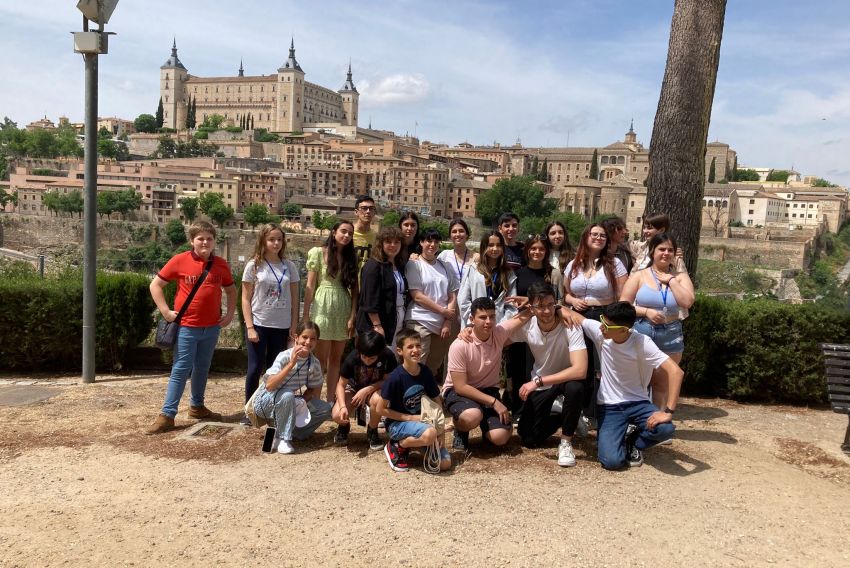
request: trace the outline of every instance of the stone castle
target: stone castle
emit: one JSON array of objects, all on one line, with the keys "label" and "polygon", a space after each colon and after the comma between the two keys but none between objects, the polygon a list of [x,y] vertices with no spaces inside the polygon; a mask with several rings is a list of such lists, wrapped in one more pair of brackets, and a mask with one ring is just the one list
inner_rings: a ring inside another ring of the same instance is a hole
[{"label": "stone castle", "polygon": [[185,128],[190,101],[195,105],[197,125],[210,115],[217,114],[224,116],[227,122],[237,126],[244,116],[251,116],[253,128],[263,128],[274,133],[287,133],[324,130],[333,133],[343,133],[357,128],[359,94],[353,82],[350,63],[344,85],[337,91],[305,81],[305,72],[295,58],[294,38],[290,46],[288,59],[272,75],[245,76],[241,62],[237,76],[219,77],[199,77],[190,74],[177,55],[176,39],[173,44],[170,57],[160,68],[160,93],[163,105],[163,126],[176,129]]}]

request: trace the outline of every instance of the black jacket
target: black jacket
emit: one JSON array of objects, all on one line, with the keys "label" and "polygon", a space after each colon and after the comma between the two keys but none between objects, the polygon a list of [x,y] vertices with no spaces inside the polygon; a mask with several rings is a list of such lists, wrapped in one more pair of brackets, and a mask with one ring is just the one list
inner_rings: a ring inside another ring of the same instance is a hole
[{"label": "black jacket", "polygon": [[[356,330],[359,335],[374,328],[369,313],[377,313],[384,331],[388,334],[387,341],[391,341],[397,325],[396,299],[397,295],[396,281],[393,275],[393,265],[389,263],[382,263],[370,258],[362,267],[360,277],[360,288],[358,310],[356,321]],[[409,301],[407,281],[403,271],[401,273],[404,285],[403,295],[405,300],[405,309]]]}]

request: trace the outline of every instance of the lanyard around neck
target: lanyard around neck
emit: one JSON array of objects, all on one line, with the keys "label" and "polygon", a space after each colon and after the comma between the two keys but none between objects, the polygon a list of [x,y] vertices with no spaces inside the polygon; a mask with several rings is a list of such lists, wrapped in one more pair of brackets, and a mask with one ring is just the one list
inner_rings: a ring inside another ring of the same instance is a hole
[{"label": "lanyard around neck", "polygon": [[457,254],[453,253],[454,261],[458,275],[459,281],[462,280],[463,270],[464,270],[469,250],[465,249],[464,255],[462,264],[458,265]]},{"label": "lanyard around neck", "polygon": [[277,283],[278,296],[282,295],[282,282],[286,275],[287,270],[286,269],[285,263],[282,263],[282,272],[279,278],[277,274],[270,262],[266,259],[265,261],[274,277]]},{"label": "lanyard around neck", "polygon": [[666,301],[669,291],[669,284],[663,285],[658,278],[653,268],[650,265],[649,269],[657,285],[662,298],[662,305],[666,308]]}]

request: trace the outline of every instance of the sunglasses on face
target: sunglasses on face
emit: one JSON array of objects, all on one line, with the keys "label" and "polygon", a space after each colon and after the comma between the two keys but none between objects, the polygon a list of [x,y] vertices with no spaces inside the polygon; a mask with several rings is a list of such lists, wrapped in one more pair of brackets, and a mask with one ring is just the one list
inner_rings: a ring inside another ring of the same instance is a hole
[{"label": "sunglasses on face", "polygon": [[607,332],[610,330],[624,329],[628,330],[629,328],[628,326],[618,325],[612,325],[608,323],[604,316],[600,316],[601,328],[603,332]]}]

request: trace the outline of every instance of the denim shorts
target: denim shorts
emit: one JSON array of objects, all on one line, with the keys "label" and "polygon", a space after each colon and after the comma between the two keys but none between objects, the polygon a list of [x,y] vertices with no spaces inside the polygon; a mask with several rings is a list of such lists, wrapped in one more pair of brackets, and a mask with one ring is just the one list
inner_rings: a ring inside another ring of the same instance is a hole
[{"label": "denim shorts", "polygon": [[398,441],[408,437],[419,438],[431,425],[422,422],[414,421],[392,421],[386,429],[391,440]]},{"label": "denim shorts", "polygon": [[666,324],[661,324],[655,325],[645,318],[638,318],[633,327],[634,331],[650,337],[659,349],[666,354],[675,353],[682,353],[684,350],[683,329],[681,320],[676,320]]}]

